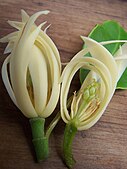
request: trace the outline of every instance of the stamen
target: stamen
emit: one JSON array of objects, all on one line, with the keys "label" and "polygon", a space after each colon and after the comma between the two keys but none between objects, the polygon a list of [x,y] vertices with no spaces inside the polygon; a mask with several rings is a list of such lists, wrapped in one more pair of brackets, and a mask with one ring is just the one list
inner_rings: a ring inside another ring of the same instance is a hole
[{"label": "stamen", "polygon": [[82,94],[81,92],[77,100],[75,108],[75,114],[76,114],[79,108],[79,104],[81,100],[82,96]]},{"label": "stamen", "polygon": [[94,113],[95,113],[95,111],[99,108],[100,104],[100,102],[99,98],[96,98],[92,100],[91,101],[87,107],[87,109],[83,110],[82,111],[79,117],[79,120],[82,121],[86,120],[87,119]]},{"label": "stamen", "polygon": [[71,115],[70,113],[72,119],[74,116],[74,112],[76,99],[76,92],[75,90],[73,97],[73,99],[71,105]]}]

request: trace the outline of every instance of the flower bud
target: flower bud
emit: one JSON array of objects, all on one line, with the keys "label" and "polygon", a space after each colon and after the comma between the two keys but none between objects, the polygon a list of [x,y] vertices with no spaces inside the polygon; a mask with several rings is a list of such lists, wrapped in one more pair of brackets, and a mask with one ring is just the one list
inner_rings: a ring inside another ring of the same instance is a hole
[{"label": "flower bud", "polygon": [[[6,88],[12,100],[15,104],[22,112],[26,117],[31,118],[39,116],[45,118],[51,115],[55,108],[57,104],[59,97],[60,90],[60,86],[59,82],[61,70],[61,63],[59,53],[55,45],[46,33],[47,27],[44,31],[40,29],[47,23],[44,22],[38,26],[34,25],[36,20],[41,14],[45,15],[49,13],[47,10],[38,12],[30,17],[28,15],[25,11],[21,10],[22,18],[22,22],[9,21],[8,23],[12,26],[19,30],[6,36],[0,40],[2,42],[9,42],[5,50],[5,53],[11,53],[6,59],[3,64],[2,69],[2,78]],[[7,66],[9,66],[9,73],[8,75]]]}]

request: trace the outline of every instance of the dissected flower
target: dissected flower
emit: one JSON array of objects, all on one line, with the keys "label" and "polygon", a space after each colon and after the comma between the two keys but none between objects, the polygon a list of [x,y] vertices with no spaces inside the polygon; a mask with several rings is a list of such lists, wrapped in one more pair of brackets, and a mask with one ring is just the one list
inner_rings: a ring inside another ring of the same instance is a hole
[{"label": "dissected flower", "polygon": [[[125,59],[127,59],[127,55],[125,54],[126,48],[126,44],[119,49],[115,55],[117,57],[113,57],[110,52],[99,43],[91,39],[86,37],[81,37],[85,43],[85,48],[75,55],[65,68],[62,74],[61,81],[62,83],[60,99],[61,112],[61,116],[64,122],[67,123],[65,130],[64,137],[64,143],[63,147],[64,159],[68,167],[70,168],[74,165],[75,161],[72,154],[72,141],[77,130],[84,130],[88,129],[94,125],[100,118],[104,112],[110,101],[115,91],[117,83],[122,74],[127,66],[124,62]],[[67,104],[69,89],[73,78],[75,74],[81,67],[87,70],[90,70],[87,76],[82,84],[80,90],[76,93],[75,91],[72,101],[71,105],[70,110],[67,108]],[[109,43],[111,42],[106,42]]]},{"label": "dissected flower", "polygon": [[[78,122],[77,127],[80,131],[81,130],[87,129],[96,123],[103,113],[109,102],[115,90],[118,78],[118,74],[117,65],[114,59],[110,53],[101,45],[95,41],[91,39],[84,37],[83,38],[86,43],[86,48],[79,52],[70,62],[66,67],[63,72],[62,77],[61,100],[61,115],[64,121],[64,122],[68,123],[71,119],[76,118]],[[72,108],[70,114],[66,107],[67,97],[72,79],[75,74],[80,68],[84,68],[90,70],[91,70],[86,78],[77,94],[74,94],[74,97],[72,103]],[[92,99],[88,99],[87,103],[85,103],[87,99],[87,94],[90,95],[94,92],[94,96]],[[87,53],[91,53],[92,57],[88,57],[87,58]],[[85,115],[87,112],[89,117],[86,118]],[[91,108],[94,105],[95,110],[91,109]],[[85,57],[82,56],[86,55]],[[90,112],[89,107],[91,110]]]}]

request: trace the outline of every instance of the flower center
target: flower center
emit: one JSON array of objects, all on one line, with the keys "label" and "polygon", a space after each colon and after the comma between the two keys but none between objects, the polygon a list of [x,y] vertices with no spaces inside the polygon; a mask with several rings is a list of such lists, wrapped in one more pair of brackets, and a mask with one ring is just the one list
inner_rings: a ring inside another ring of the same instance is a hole
[{"label": "flower center", "polygon": [[92,82],[90,85],[89,85],[84,89],[79,91],[76,97],[76,92],[74,93],[73,100],[71,106],[71,113],[75,114],[74,115],[74,119],[75,118],[79,121],[83,121],[87,119],[99,108],[100,104],[99,91],[100,93],[100,83],[96,81],[95,80],[94,78]]}]

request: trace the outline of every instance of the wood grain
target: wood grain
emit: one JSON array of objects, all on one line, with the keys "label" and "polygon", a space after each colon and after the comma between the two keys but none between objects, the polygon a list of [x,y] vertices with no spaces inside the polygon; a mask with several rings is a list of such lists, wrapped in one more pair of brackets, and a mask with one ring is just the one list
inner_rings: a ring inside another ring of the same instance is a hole
[{"label": "wood grain", "polygon": [[[30,15],[40,10],[48,9],[52,11],[48,16],[40,17],[36,23],[40,23],[42,20],[46,20],[53,25],[48,31],[48,35],[54,40],[60,52],[62,62],[68,62],[73,56],[76,53],[82,48],[82,42],[79,36],[82,35],[88,35],[89,31],[98,23],[101,23],[105,20],[112,19],[120,22],[127,31],[127,0],[61,0],[26,0],[0,0],[0,37],[1,37],[14,30],[5,22],[8,20],[20,20],[20,10],[25,9]],[[116,91],[116,92],[105,113],[98,123],[92,128],[87,131],[79,132],[76,136],[73,146],[73,152],[77,161],[77,163],[74,168],[77,169],[127,169],[127,91]],[[4,87],[0,76],[0,169],[65,169],[66,167],[61,158],[61,152],[64,124],[62,121],[56,127],[50,139],[50,156],[48,160],[40,164],[35,163],[34,153],[31,141],[31,134],[28,121],[14,105],[10,99]],[[3,56],[5,45],[0,43],[0,68],[6,56]],[[72,91],[78,90],[80,84],[77,75],[72,85]],[[54,114],[58,111],[58,107],[54,113]],[[48,121],[50,121],[51,117]]]}]

